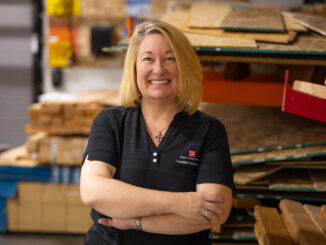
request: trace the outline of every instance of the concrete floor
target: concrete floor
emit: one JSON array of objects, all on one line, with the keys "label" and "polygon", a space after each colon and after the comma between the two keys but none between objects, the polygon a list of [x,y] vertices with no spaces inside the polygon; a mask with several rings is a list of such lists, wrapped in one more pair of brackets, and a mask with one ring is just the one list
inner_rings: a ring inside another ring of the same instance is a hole
[{"label": "concrete floor", "polygon": [[84,235],[73,235],[51,234],[37,234],[17,233],[0,233],[0,244],[3,245],[79,245],[83,244],[84,239]]}]

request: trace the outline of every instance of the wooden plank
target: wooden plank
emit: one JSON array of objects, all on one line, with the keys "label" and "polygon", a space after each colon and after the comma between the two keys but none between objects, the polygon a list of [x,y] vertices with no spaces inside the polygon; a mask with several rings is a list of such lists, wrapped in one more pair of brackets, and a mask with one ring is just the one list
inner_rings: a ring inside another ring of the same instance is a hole
[{"label": "wooden plank", "polygon": [[284,28],[282,18],[279,10],[275,9],[257,8],[252,8],[246,9],[233,7],[231,11],[225,18],[220,25],[219,29],[242,31],[246,31],[269,32],[284,32]]},{"label": "wooden plank", "polygon": [[289,16],[294,19],[299,23],[307,28],[319,33],[323,35],[324,36],[326,36],[326,17],[322,16],[302,13],[295,13],[285,12],[282,14]]},{"label": "wooden plank", "polygon": [[305,81],[295,80],[293,84],[293,90],[308,94],[319,98],[326,99],[326,86],[318,84]]},{"label": "wooden plank", "polygon": [[324,170],[315,170],[311,169],[310,172],[311,178],[313,182],[314,186],[317,191],[326,191],[326,171]]},{"label": "wooden plank", "polygon": [[242,185],[250,184],[251,183],[262,178],[272,174],[284,168],[285,167],[281,165],[279,166],[270,166],[262,164],[258,164],[260,165],[242,166],[240,167],[235,170],[234,177],[235,184]]},{"label": "wooden plank", "polygon": [[229,13],[231,11],[231,7],[229,6],[219,4],[215,2],[201,2],[203,3],[198,2],[198,3],[193,4],[190,13],[189,26],[191,27],[202,28],[218,28],[224,19]]},{"label": "wooden plank", "polygon": [[288,15],[283,14],[282,17],[283,15],[283,19],[285,26],[286,30],[291,31],[302,32],[306,32],[309,30],[303,26],[296,21],[296,20],[292,18]]},{"label": "wooden plank", "polygon": [[324,236],[326,239],[326,222],[322,217],[320,214],[321,207],[313,205],[305,204],[303,206],[305,210],[310,217],[313,222]]},{"label": "wooden plank", "polygon": [[322,205],[321,208],[320,213],[324,220],[325,222],[326,220],[326,205]]},{"label": "wooden plank", "polygon": [[287,220],[286,225],[289,226],[288,232],[293,232],[292,236],[293,236],[295,244],[306,245],[312,245],[310,244],[318,245],[322,245],[326,244],[326,239],[320,231],[311,220],[303,207],[301,203],[295,201],[289,200],[283,199],[285,200],[281,200],[279,206],[286,220]]},{"label": "wooden plank", "polygon": [[267,207],[259,206],[254,207],[254,215],[257,221],[255,225],[254,230],[259,242],[259,244],[264,245],[272,245],[276,244],[281,245],[291,245],[293,244],[289,234],[288,233],[282,220],[281,217],[276,208]]},{"label": "wooden plank", "polygon": [[208,35],[191,34],[187,33],[184,35],[186,35],[193,47],[203,47],[224,48],[256,48],[257,46],[255,41],[253,40],[246,39],[242,39],[227,37],[216,37]]},{"label": "wooden plank", "polygon": [[310,175],[308,171],[299,169],[283,169],[283,170],[279,172],[272,175],[268,176],[269,184],[269,188],[273,190],[306,190],[316,191]]}]

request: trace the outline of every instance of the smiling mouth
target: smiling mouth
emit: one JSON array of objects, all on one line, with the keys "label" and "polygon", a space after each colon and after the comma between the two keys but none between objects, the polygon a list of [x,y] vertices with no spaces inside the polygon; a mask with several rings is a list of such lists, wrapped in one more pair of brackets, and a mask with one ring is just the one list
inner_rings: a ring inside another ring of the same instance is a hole
[{"label": "smiling mouth", "polygon": [[149,83],[154,85],[159,84],[157,85],[166,84],[168,83],[172,80],[150,80]]}]

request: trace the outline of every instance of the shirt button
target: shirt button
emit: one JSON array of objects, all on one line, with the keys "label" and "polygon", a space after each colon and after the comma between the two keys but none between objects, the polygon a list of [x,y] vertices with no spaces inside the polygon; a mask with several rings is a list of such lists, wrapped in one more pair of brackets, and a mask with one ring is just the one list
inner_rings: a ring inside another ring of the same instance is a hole
[{"label": "shirt button", "polygon": [[154,151],[153,156],[157,156],[157,152],[155,152]]},{"label": "shirt button", "polygon": [[155,159],[154,157],[153,162],[156,163],[157,161],[156,157]]}]

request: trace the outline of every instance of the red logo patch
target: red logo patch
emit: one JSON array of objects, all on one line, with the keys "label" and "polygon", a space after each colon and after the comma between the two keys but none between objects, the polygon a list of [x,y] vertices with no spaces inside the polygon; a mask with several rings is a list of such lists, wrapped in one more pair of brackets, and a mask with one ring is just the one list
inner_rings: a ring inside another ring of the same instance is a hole
[{"label": "red logo patch", "polygon": [[195,151],[191,150],[189,150],[189,157],[195,157]]}]

